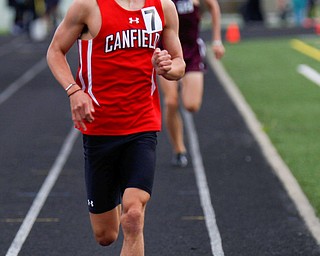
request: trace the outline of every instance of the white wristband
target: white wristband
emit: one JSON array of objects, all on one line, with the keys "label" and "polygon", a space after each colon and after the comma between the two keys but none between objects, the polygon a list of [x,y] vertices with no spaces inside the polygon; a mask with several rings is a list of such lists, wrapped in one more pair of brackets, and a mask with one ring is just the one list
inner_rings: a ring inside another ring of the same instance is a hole
[{"label": "white wristband", "polygon": [[66,93],[69,89],[71,89],[72,86],[76,85],[76,83],[72,83],[68,85],[65,89]]},{"label": "white wristband", "polygon": [[222,41],[220,40],[215,40],[213,41],[212,42],[212,46],[221,46],[222,45]]}]

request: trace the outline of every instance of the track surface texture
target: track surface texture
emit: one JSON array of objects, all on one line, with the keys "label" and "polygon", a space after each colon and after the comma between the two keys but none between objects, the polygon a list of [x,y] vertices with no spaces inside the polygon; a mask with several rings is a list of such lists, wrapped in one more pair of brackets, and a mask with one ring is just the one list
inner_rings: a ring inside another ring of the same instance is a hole
[{"label": "track surface texture", "polygon": [[[263,155],[255,140],[232,101],[219,83],[209,66],[205,78],[205,90],[202,109],[196,114],[192,116],[199,145],[199,151],[202,161],[210,198],[222,242],[223,254],[227,256],[320,256],[320,250],[282,185]],[[0,189],[0,256],[6,254],[23,222],[43,183],[49,174],[72,127],[68,98],[52,76],[44,61],[48,42],[36,43],[31,42],[25,37],[0,36],[1,75],[0,90],[1,98],[9,86],[19,85],[7,98],[0,103],[1,130],[0,165],[1,170]],[[213,255],[210,238],[195,176],[196,170],[191,160],[188,167],[183,169],[171,167],[170,162],[172,152],[165,129],[159,135],[156,176],[153,195],[147,209],[145,228],[146,256],[206,256]],[[19,256],[50,256],[119,255],[122,237],[115,244],[107,248],[98,246],[94,241],[89,223],[84,186],[82,142],[80,133],[66,158],[61,170],[20,250]],[[270,32],[252,28],[242,33],[248,37],[275,35]],[[72,49],[69,58],[75,71],[77,61],[76,50]],[[208,32],[203,33],[204,40],[209,38]],[[190,146],[190,138],[186,137],[187,145]],[[21,78],[28,70],[32,72]]]}]

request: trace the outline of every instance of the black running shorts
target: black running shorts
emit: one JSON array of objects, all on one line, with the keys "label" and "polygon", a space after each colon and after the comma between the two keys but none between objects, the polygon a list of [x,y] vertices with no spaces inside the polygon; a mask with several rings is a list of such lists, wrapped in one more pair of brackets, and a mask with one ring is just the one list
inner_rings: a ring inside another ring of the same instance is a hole
[{"label": "black running shorts", "polygon": [[138,188],[148,192],[151,196],[154,176],[156,156],[157,132],[146,132],[131,135],[121,136],[97,136],[83,135],[83,141],[85,164],[85,179],[86,183],[88,208],[91,213],[102,213],[111,210],[121,203],[121,198],[126,188]]}]

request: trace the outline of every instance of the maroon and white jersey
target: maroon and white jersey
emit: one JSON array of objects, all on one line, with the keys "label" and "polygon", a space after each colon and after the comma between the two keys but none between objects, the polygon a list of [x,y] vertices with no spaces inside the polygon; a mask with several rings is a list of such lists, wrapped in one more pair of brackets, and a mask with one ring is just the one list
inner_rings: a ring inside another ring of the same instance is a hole
[{"label": "maroon and white jersey", "polygon": [[179,36],[182,47],[184,59],[186,63],[186,72],[193,71],[204,71],[205,69],[204,59],[205,53],[205,44],[199,36],[200,22],[200,13],[199,6],[194,5],[192,0],[172,0],[175,4],[178,13],[179,21]]},{"label": "maroon and white jersey", "polygon": [[192,0],[172,0],[175,4],[178,13],[180,26],[179,27],[179,37],[182,45],[194,44],[195,43],[199,36],[199,32],[200,16],[199,7],[194,5]]}]

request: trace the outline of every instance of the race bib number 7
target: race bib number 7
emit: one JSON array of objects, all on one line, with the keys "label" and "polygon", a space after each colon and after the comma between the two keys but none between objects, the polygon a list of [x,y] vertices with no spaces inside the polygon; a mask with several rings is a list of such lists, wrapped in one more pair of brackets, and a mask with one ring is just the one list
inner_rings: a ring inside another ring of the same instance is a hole
[{"label": "race bib number 7", "polygon": [[153,33],[157,32],[162,31],[163,27],[162,26],[162,22],[160,17],[155,7],[153,6],[151,7],[149,7],[141,9],[143,17],[147,32],[149,33]]}]

